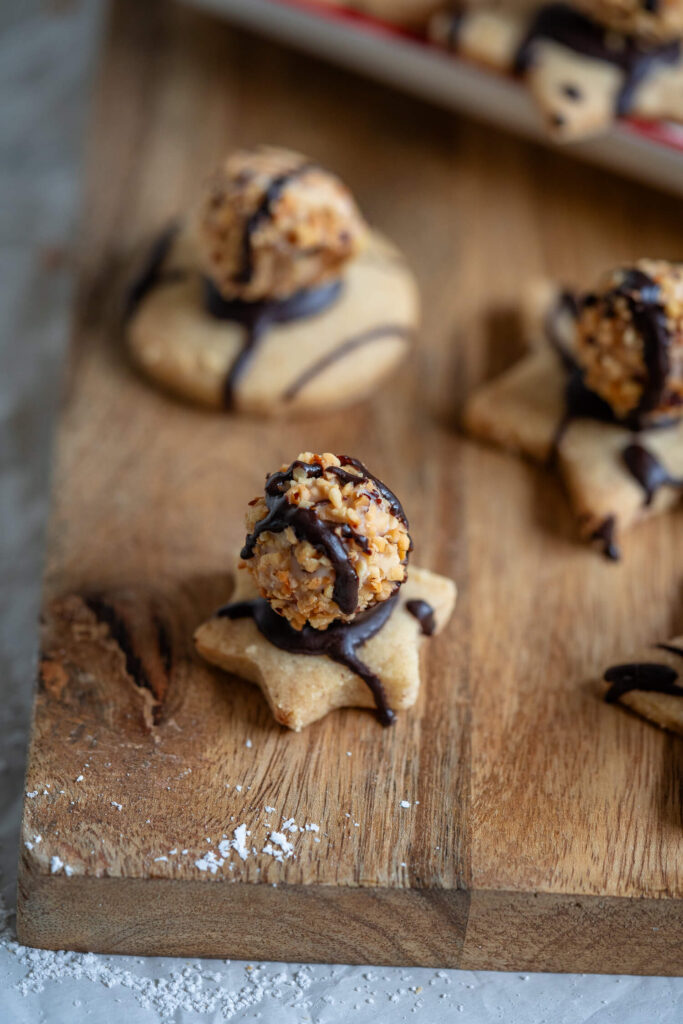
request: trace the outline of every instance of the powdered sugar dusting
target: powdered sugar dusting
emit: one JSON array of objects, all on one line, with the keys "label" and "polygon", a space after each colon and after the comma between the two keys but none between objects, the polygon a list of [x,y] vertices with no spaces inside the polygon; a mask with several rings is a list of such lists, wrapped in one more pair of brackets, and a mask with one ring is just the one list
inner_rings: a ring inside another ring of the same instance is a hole
[{"label": "powdered sugar dusting", "polygon": [[240,824],[234,831],[232,845],[240,858],[244,861],[248,858],[249,852],[246,842],[246,838],[251,834],[247,829],[246,824]]}]

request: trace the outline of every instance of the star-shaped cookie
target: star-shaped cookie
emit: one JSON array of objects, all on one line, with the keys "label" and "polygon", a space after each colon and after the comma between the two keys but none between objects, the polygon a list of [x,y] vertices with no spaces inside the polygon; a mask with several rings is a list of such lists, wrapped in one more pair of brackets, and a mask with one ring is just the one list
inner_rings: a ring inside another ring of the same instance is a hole
[{"label": "star-shaped cookie", "polygon": [[[275,646],[261,634],[253,619],[216,616],[199,626],[193,638],[199,654],[212,664],[259,685],[277,721],[296,732],[337,708],[346,707],[372,708],[375,702],[368,686],[353,671],[323,655],[292,654]],[[433,611],[433,633],[441,631],[451,616],[456,598],[456,586],[451,580],[424,569],[411,567],[407,581],[400,588],[394,610],[382,628],[358,649],[358,656],[382,681],[389,705],[395,712],[413,706],[417,699],[420,683],[420,648],[426,637],[418,616],[407,607],[412,602],[426,602]],[[259,596],[250,574],[239,571],[231,602],[249,601]]]},{"label": "star-shaped cookie", "polygon": [[[535,347],[508,371],[475,391],[464,408],[464,427],[472,436],[524,455],[540,463],[556,466],[563,480],[583,539],[598,541],[607,556],[619,558],[618,534],[642,519],[667,510],[679,500],[683,476],[683,421],[670,427],[633,432],[623,426],[587,417],[571,419],[563,430],[569,374],[559,351],[572,352],[574,341],[575,321],[567,295],[556,287],[545,284],[534,289],[527,306],[527,330]],[[555,344],[547,337],[547,324],[554,324]]]},{"label": "star-shaped cookie", "polygon": [[656,644],[640,651],[626,663],[611,666],[604,672],[605,700],[611,703],[620,703],[665,729],[683,735],[683,635],[664,643]]}]

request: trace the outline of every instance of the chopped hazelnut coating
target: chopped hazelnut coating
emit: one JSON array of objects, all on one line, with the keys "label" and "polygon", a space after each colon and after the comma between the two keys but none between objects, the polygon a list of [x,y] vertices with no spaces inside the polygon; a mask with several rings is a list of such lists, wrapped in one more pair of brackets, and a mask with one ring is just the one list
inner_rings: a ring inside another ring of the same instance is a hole
[{"label": "chopped hazelnut coating", "polygon": [[249,570],[263,597],[299,631],[307,624],[317,629],[325,629],[336,620],[350,621],[360,612],[391,597],[407,576],[407,562],[411,544],[407,523],[398,500],[357,461],[327,453],[320,455],[302,452],[292,464],[266,479],[266,496],[252,500],[245,520],[249,532],[239,567]]},{"label": "chopped hazelnut coating", "polygon": [[362,250],[367,234],[367,228],[350,192],[336,176],[310,162],[302,155],[279,148],[261,147],[251,151],[239,151],[228,157],[210,178],[198,212],[197,233],[201,264],[220,294],[227,300],[255,301],[286,298],[301,290],[323,285],[339,277],[346,263]]},{"label": "chopped hazelnut coating", "polygon": [[657,42],[680,38],[683,34],[683,0],[658,0],[654,3],[643,0],[575,0],[575,5],[590,17],[617,31],[639,37],[647,41]]},{"label": "chopped hazelnut coating", "polygon": [[632,267],[615,270],[606,275],[597,291],[584,298],[578,323],[576,357],[583,370],[586,386],[606,401],[618,419],[634,418],[651,423],[682,415],[683,409],[683,266],[660,260],[641,259]]}]

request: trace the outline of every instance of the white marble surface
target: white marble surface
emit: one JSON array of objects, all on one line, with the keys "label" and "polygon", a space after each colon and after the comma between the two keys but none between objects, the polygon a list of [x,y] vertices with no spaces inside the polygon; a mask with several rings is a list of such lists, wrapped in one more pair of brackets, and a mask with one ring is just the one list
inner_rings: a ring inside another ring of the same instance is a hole
[{"label": "white marble surface", "polygon": [[92,68],[102,11],[96,0],[40,4],[35,0],[4,0],[0,7],[0,332],[1,355],[0,376],[0,556],[3,582],[0,598],[0,1024],[24,1024],[124,1020],[129,1024],[259,1019],[266,1024],[355,1021],[359,1024],[396,1024],[403,1021],[527,1024],[679,1024],[683,1019],[683,980],[649,978],[500,974],[496,973],[231,963],[113,957],[27,950],[17,945],[14,935],[15,868],[27,727],[34,669],[35,632],[47,497],[50,441],[73,286],[70,260],[78,214],[82,142]]}]

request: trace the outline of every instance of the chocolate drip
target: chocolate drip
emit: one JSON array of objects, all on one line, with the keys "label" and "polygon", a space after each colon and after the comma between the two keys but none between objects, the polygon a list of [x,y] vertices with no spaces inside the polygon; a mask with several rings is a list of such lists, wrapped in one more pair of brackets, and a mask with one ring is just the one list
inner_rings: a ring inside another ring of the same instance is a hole
[{"label": "chocolate drip", "polygon": [[[671,667],[656,663],[635,663],[614,666],[606,671],[604,677],[605,681],[612,684],[604,697],[607,702],[614,703],[627,693],[634,691],[661,693],[676,696],[683,696],[683,688],[677,684],[678,675]],[[674,653],[683,653],[674,648]],[[665,645],[658,645],[669,649]]]},{"label": "chocolate drip", "polygon": [[[660,403],[665,389],[670,366],[669,348],[671,339],[665,311],[659,302],[660,296],[659,284],[641,271],[632,267],[625,275],[623,282],[611,295],[626,299],[635,329],[641,337],[643,345],[643,357],[647,373],[640,401],[634,415],[639,418],[655,409]],[[632,292],[639,292],[638,298]]]},{"label": "chocolate drip", "polygon": [[350,622],[335,622],[323,631],[307,625],[300,631],[293,629],[286,619],[274,612],[266,600],[261,598],[229,604],[220,609],[216,614],[233,619],[251,617],[262,635],[271,643],[281,649],[293,654],[324,655],[348,668],[363,679],[373,694],[380,722],[387,727],[395,721],[395,714],[389,707],[385,690],[380,678],[357,656],[358,649],[385,625],[396,605],[397,594],[361,613]]},{"label": "chocolate drip", "polygon": [[553,3],[542,6],[533,19],[515,57],[514,69],[517,74],[522,74],[534,63],[534,44],[541,39],[552,41],[593,59],[608,62],[619,68],[624,73],[624,80],[617,96],[615,113],[619,116],[625,116],[631,107],[633,96],[638,86],[656,63],[675,63],[680,55],[680,44],[676,41],[655,46],[644,44],[636,36],[616,34],[564,3]]},{"label": "chocolate drip", "polygon": [[603,552],[606,557],[614,562],[620,560],[620,551],[615,539],[616,529],[616,518],[612,515],[604,520],[591,535],[590,539],[601,543]]},{"label": "chocolate drip", "polygon": [[208,311],[215,318],[239,323],[245,329],[245,338],[243,346],[230,368],[224,386],[223,400],[226,408],[232,408],[237,384],[247,367],[260,341],[271,326],[315,315],[323,311],[338,300],[342,287],[340,279],[333,281],[314,289],[305,289],[286,299],[251,302],[240,300],[225,300],[210,280],[205,278],[204,283],[205,304]]},{"label": "chocolate drip", "polygon": [[[372,481],[381,496],[387,503],[393,516],[398,519],[408,530],[409,524],[405,512],[400,502],[393,492],[380,480],[368,471],[366,467],[357,459],[346,456],[338,456],[342,466],[353,466],[361,475],[361,479]],[[359,478],[347,473],[348,478],[357,482]],[[334,466],[333,471],[338,475],[340,470]]]},{"label": "chocolate drip", "polygon": [[293,383],[289,385],[283,396],[284,401],[291,401],[310,381],[323,372],[330,366],[351,352],[373,342],[394,335],[410,342],[413,337],[413,331],[401,325],[388,323],[366,330],[343,341],[334,349],[323,356],[304,371]]},{"label": "chocolate drip", "polygon": [[286,187],[299,176],[312,168],[313,164],[305,162],[273,178],[265,192],[260,204],[247,221],[242,242],[242,264],[240,269],[234,277],[234,282],[247,285],[252,278],[254,269],[253,264],[252,241],[255,233],[264,221],[272,215],[274,205],[281,196]]},{"label": "chocolate drip", "polygon": [[124,311],[124,317],[126,321],[132,317],[143,300],[152,289],[163,281],[169,281],[178,280],[180,275],[186,273],[181,270],[163,274],[161,270],[179,230],[178,223],[171,223],[154,242],[149,251],[147,259],[140,273],[128,290],[125,300]]},{"label": "chocolate drip", "polygon": [[629,471],[645,491],[645,505],[649,506],[658,490],[662,487],[667,485],[683,488],[683,478],[673,478],[659,460],[647,449],[639,443],[634,443],[627,446],[622,453],[623,460]]},{"label": "chocolate drip", "polygon": [[354,540],[367,556],[371,554],[371,548],[367,537],[358,533],[347,523],[346,523],[341,526],[340,534],[345,538]]},{"label": "chocolate drip", "polygon": [[427,602],[421,599],[413,599],[406,602],[406,610],[417,619],[420,625],[423,634],[429,636],[434,634],[436,627],[435,616],[433,607]]}]

